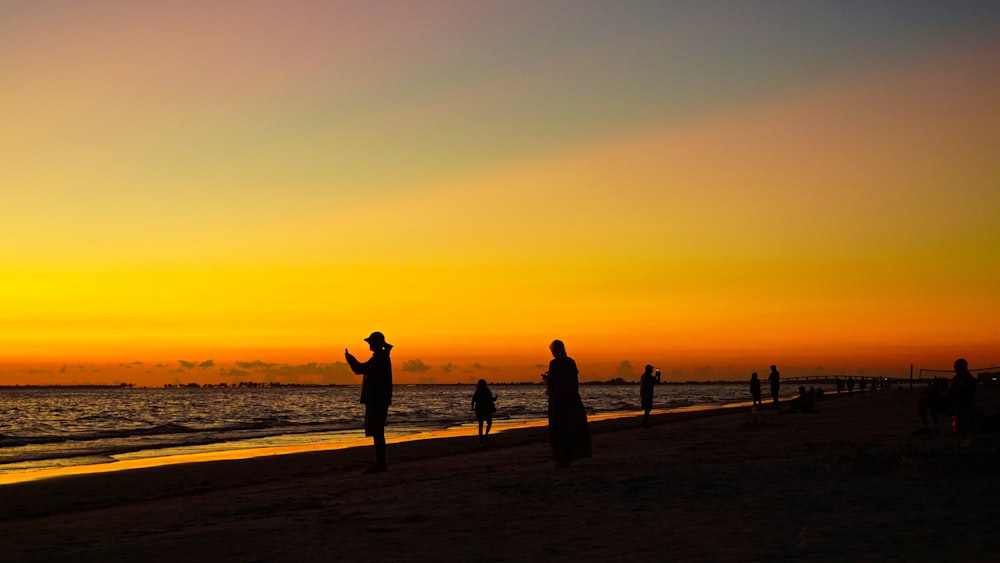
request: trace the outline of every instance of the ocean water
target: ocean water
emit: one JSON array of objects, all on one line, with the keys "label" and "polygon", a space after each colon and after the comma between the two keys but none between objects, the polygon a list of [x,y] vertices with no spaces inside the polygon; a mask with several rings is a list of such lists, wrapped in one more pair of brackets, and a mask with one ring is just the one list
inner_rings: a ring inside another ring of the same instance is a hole
[{"label": "ocean water", "polygon": [[[136,389],[108,388],[0,388],[0,474],[44,468],[103,463],[125,458],[165,456],[196,452],[357,440],[363,437],[363,411],[357,386],[317,387]],[[474,385],[396,385],[386,435],[391,437],[474,424],[475,418],[470,406]],[[747,383],[667,384],[656,386],[655,409],[716,406],[748,401]],[[490,388],[498,397],[495,424],[536,421],[546,419],[546,393],[542,385],[497,385]],[[589,414],[623,413],[639,411],[638,385],[580,385],[581,396]]]}]

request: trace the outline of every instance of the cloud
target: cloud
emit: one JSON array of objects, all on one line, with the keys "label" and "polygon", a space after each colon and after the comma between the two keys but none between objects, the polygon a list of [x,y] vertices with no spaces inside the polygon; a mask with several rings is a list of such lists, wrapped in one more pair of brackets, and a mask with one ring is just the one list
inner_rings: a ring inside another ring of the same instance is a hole
[{"label": "cloud", "polygon": [[402,365],[402,369],[404,372],[419,373],[424,373],[432,368],[419,359],[415,359],[411,360],[404,361]]},{"label": "cloud", "polygon": [[272,367],[277,364],[266,363],[257,359],[256,361],[246,362],[237,361],[236,364],[239,368],[246,369],[267,369]]},{"label": "cloud", "polygon": [[[213,360],[208,360],[200,362],[195,362],[183,360],[178,360],[178,362],[183,369],[193,369],[197,368],[201,369],[205,369],[213,367],[215,365]],[[123,365],[122,367],[128,367]]]},{"label": "cloud", "polygon": [[[452,370],[457,370],[461,373],[466,374],[475,374],[481,372],[488,372],[492,374],[496,374],[502,371],[502,367],[498,366],[493,366],[484,364],[478,361],[477,361],[467,366],[463,366],[451,365]],[[473,379],[478,380],[478,375]]]},{"label": "cloud", "polygon": [[449,363],[443,366],[441,366],[442,371],[447,374],[451,372],[456,366],[453,363],[449,362]]},{"label": "cloud", "polygon": [[635,374],[633,370],[632,366],[630,362],[626,360],[620,363],[616,369],[615,376],[624,379],[629,380],[635,378]]},{"label": "cloud", "polygon": [[287,384],[300,383],[304,378],[310,383],[314,383],[318,379],[320,384],[346,384],[354,382],[354,375],[345,362],[296,364],[274,364],[258,360],[246,362],[240,361],[236,362],[237,368],[222,372],[225,377],[242,378],[246,376],[257,377],[262,377],[265,382],[275,382]]}]

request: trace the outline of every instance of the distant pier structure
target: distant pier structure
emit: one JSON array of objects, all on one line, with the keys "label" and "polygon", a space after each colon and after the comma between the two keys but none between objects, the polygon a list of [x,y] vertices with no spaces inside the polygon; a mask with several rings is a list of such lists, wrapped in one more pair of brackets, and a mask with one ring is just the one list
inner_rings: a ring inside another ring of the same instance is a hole
[{"label": "distant pier structure", "polygon": [[[782,383],[793,383],[819,385],[827,384],[835,385],[837,380],[844,381],[849,377],[853,377],[857,382],[864,376],[869,382],[885,380],[894,385],[904,383],[926,383],[938,378],[951,378],[954,374],[954,369],[942,369],[920,368],[913,377],[881,377],[877,375],[840,374],[782,377]],[[980,384],[1000,384],[1000,366],[980,368],[970,370]]]}]

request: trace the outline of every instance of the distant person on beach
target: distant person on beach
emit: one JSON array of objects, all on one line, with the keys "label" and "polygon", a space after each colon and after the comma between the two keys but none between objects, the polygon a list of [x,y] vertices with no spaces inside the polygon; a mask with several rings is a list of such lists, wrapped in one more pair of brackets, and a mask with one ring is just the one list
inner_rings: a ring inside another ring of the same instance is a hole
[{"label": "distant person on beach", "polygon": [[852,394],[855,386],[855,381],[853,377],[854,376],[848,376],[847,383],[847,389],[849,394]]},{"label": "distant person on beach", "polygon": [[774,405],[777,409],[779,401],[780,381],[780,375],[775,365],[770,365],[770,373],[768,379],[770,386],[770,390]]},{"label": "distant person on beach", "polygon": [[750,391],[753,401],[753,407],[762,407],[762,397],[761,384],[757,372],[753,372],[750,381]]},{"label": "distant person on beach", "polygon": [[[936,424],[940,415],[959,417],[964,414],[968,414],[976,405],[976,379],[969,371],[967,361],[963,358],[959,358],[953,364],[955,375],[946,383],[941,379],[935,379],[922,395],[917,400],[918,413],[922,426],[914,433],[921,434],[927,434],[931,432],[930,419]],[[962,425],[959,419],[956,430]]]},{"label": "distant person on beach", "polygon": [[365,405],[365,436],[373,437],[376,458],[375,465],[365,471],[365,473],[374,473],[387,471],[385,429],[392,393],[392,367],[389,355],[393,346],[385,342],[384,335],[380,332],[374,332],[366,339],[373,356],[368,361],[361,363],[345,349],[346,360],[355,374],[363,376],[360,402]]},{"label": "distant person on beach", "polygon": [[[489,389],[485,379],[480,379],[477,384],[477,387],[472,398],[471,407],[475,412],[478,423],[479,441],[481,447],[489,442],[488,435],[492,426],[492,420],[493,414],[496,410],[495,402],[497,398]],[[484,434],[484,420],[486,423],[486,429]]]},{"label": "distant person on beach", "polygon": [[655,375],[652,365],[646,365],[645,370],[640,378],[640,401],[644,414],[642,423],[642,427],[646,428],[650,428],[649,417],[653,405],[654,385],[660,382],[660,373],[657,369]]},{"label": "distant person on beach", "polygon": [[799,394],[797,397],[788,402],[787,413],[801,412],[812,412],[813,408],[813,401],[816,394],[812,391],[807,391],[804,386],[799,386],[798,390]]},{"label": "distant person on beach", "polygon": [[568,356],[563,342],[555,339],[549,347],[554,359],[550,361],[548,372],[541,376],[546,383],[546,390],[548,397],[548,424],[550,444],[558,467],[568,467],[573,460],[591,456],[591,442],[585,409],[579,394],[578,370],[574,360]]}]

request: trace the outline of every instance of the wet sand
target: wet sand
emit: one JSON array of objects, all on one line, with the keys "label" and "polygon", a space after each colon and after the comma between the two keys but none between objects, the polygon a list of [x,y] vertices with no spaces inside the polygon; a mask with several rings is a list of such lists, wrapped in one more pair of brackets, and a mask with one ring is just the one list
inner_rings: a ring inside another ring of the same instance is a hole
[{"label": "wet sand", "polygon": [[[640,429],[638,417],[592,422],[594,457],[564,469],[554,467],[543,426],[495,435],[489,448],[480,449],[474,436],[390,444],[388,474],[361,475],[373,456],[370,447],[177,465],[68,477],[0,486],[0,561],[455,561],[760,560],[947,560],[988,561],[1000,559],[1000,536],[993,531],[1000,516],[1000,434],[912,436],[917,424],[912,391],[896,390],[825,399],[810,413],[764,410],[754,418],[747,408],[655,415],[653,429]],[[995,413],[998,392],[981,388],[981,400]]]}]

